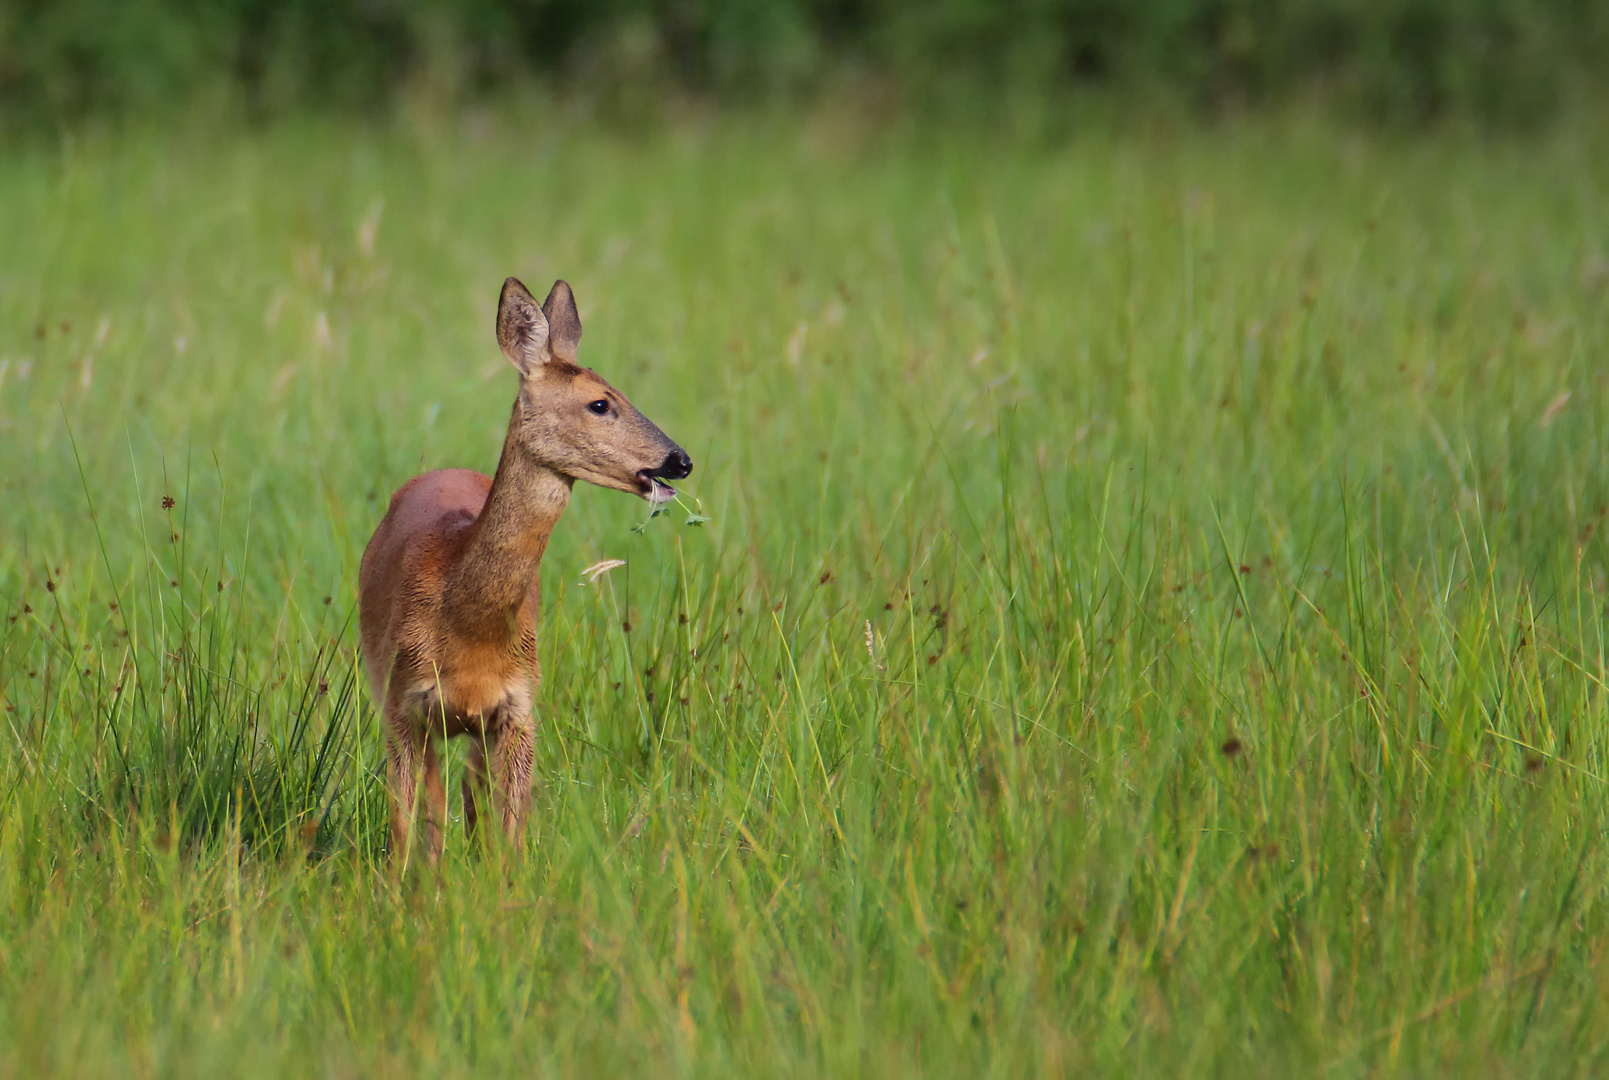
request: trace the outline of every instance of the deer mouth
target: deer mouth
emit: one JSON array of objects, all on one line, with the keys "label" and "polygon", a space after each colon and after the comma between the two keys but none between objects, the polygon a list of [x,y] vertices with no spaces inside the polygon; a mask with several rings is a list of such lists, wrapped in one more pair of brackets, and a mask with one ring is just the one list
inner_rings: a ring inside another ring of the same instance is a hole
[{"label": "deer mouth", "polygon": [[670,502],[676,496],[676,489],[653,475],[647,470],[642,470],[635,475],[640,487],[640,493],[645,500],[656,505]]}]

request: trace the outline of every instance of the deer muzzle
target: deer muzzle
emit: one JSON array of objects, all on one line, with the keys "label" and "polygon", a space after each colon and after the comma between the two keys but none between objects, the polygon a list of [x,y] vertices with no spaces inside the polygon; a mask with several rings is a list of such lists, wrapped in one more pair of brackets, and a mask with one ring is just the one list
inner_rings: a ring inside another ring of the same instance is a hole
[{"label": "deer muzzle", "polygon": [[690,456],[679,447],[672,450],[660,466],[652,470],[642,470],[636,476],[643,489],[643,497],[652,503],[669,502],[676,494],[675,489],[665,480],[686,478],[691,472],[693,465]]}]

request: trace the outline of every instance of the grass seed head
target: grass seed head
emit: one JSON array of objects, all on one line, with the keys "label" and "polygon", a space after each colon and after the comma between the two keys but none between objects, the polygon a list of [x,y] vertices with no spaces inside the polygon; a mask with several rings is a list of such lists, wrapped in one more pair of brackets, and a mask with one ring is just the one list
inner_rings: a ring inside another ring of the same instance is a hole
[{"label": "grass seed head", "polygon": [[615,569],[626,565],[626,561],[622,559],[604,559],[582,570],[582,574],[585,579],[581,584],[595,584],[604,575]]}]

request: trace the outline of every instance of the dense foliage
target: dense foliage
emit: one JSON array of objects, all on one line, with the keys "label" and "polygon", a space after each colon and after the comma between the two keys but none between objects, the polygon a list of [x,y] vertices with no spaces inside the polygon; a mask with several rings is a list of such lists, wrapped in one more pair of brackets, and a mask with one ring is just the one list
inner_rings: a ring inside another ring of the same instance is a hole
[{"label": "dense foliage", "polygon": [[374,106],[405,85],[468,95],[532,80],[605,96],[624,88],[671,89],[738,100],[795,94],[833,84],[870,85],[908,104],[948,108],[963,100],[1025,94],[1056,100],[1082,88],[1115,90],[1212,109],[1313,94],[1371,114],[1420,121],[1452,112],[1505,121],[1534,121],[1609,68],[1609,7],[1591,0],[839,0],[607,0],[590,4],[541,0],[91,0],[0,0],[0,108],[21,118],[62,118],[100,110],[146,111],[220,97],[257,113],[307,105]]}]

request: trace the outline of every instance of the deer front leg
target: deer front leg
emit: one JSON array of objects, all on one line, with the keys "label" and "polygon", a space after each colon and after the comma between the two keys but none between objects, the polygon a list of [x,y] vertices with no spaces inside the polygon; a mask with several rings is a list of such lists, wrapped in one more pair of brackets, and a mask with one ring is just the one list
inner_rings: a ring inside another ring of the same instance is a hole
[{"label": "deer front leg", "polygon": [[503,831],[511,846],[518,846],[531,798],[531,778],[534,756],[534,718],[529,714],[507,713],[491,751],[490,772]]},{"label": "deer front leg", "polygon": [[485,801],[488,795],[487,760],[485,736],[473,736],[467,756],[465,773],[462,779],[462,792],[466,835],[473,839],[478,823],[479,809],[476,798]]}]

